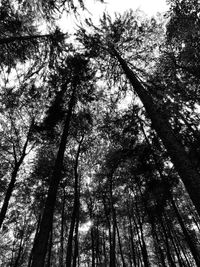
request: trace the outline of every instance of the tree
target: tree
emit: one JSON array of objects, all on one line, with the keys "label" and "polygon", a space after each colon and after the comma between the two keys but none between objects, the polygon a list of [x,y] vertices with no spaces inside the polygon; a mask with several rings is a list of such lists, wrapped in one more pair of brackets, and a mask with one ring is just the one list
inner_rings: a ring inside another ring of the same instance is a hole
[{"label": "tree", "polygon": [[65,78],[65,83],[61,85],[63,90],[67,90],[68,86],[69,86],[71,92],[71,96],[68,105],[68,110],[66,115],[64,119],[64,126],[59,147],[59,150],[56,159],[53,173],[50,179],[48,194],[40,226],[40,229],[34,244],[33,251],[33,261],[31,266],[44,266],[45,256],[46,254],[48,241],[50,230],[52,226],[53,215],[56,198],[58,187],[61,179],[63,160],[68,137],[70,128],[70,124],[72,116],[73,111],[75,107],[76,103],[80,96],[78,93],[78,90],[84,90],[85,85],[91,77],[90,70],[88,66],[89,62],[80,55],[75,55],[74,58],[70,56],[66,62],[68,64],[65,69],[69,76]]},{"label": "tree", "polygon": [[[129,26],[130,20],[135,20],[128,13],[123,22],[121,17],[111,24],[109,18],[102,20],[102,29],[98,29],[99,33],[96,33],[92,36],[87,36],[85,31],[80,32],[82,42],[84,43],[87,49],[89,45],[94,49],[95,46],[96,51],[107,53],[111,58],[116,59],[134,90],[137,94],[143,104],[148,116],[151,120],[153,128],[155,129],[162,141],[170,156],[172,161],[184,184],[199,214],[200,214],[199,198],[200,190],[200,179],[199,174],[190,160],[187,153],[179,140],[179,136],[175,135],[171,126],[168,120],[168,116],[162,108],[162,105],[160,106],[156,104],[151,94],[148,90],[149,86],[140,81],[140,80],[134,72],[129,66],[127,61],[123,59],[119,50],[123,42],[125,43],[123,32],[119,30],[127,23],[127,27]],[[89,53],[93,53],[89,46]],[[124,35],[128,39],[129,35]],[[117,36],[115,31],[117,28]],[[95,54],[95,58],[99,55]]]}]

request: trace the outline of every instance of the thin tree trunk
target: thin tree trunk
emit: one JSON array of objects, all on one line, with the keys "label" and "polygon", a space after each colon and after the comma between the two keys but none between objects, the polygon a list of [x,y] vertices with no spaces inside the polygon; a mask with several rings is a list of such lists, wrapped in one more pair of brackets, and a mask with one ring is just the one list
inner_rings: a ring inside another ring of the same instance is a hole
[{"label": "thin tree trunk", "polygon": [[49,237],[48,253],[48,254],[46,267],[51,267],[51,258],[52,250],[53,236],[53,229],[51,229]]},{"label": "thin tree trunk", "polygon": [[21,253],[23,249],[23,244],[22,246],[23,241],[23,237],[22,235],[20,242],[18,253],[17,258],[16,257],[15,263],[13,267],[18,267],[21,256]]},{"label": "thin tree trunk", "polygon": [[170,246],[169,241],[169,237],[164,226],[163,220],[161,216],[160,219],[160,221],[162,229],[162,231],[164,235],[165,238],[166,252],[169,264],[170,267],[176,267],[176,264],[175,264],[171,254]]},{"label": "thin tree trunk", "polygon": [[22,164],[26,155],[26,150],[28,145],[30,134],[31,134],[32,124],[31,125],[28,132],[26,140],[23,147],[22,153],[19,159],[18,161],[17,159],[17,157],[14,146],[13,149],[13,150],[15,161],[15,165],[11,175],[11,179],[7,189],[3,203],[0,214],[0,229],[2,225],[5,218],[9,203],[12,193],[14,189],[16,180],[20,167]]},{"label": "thin tree trunk", "polygon": [[128,212],[129,228],[130,233],[131,249],[132,253],[131,253],[133,261],[134,267],[138,266],[136,264],[136,254],[134,240],[133,230],[131,218],[130,208],[130,204],[132,206],[130,202],[130,201],[131,200],[127,201]]},{"label": "thin tree trunk", "polygon": [[185,249],[185,246],[181,244],[180,243],[180,247],[184,257],[186,264],[187,267],[189,267],[193,266],[193,260],[192,258],[192,262],[191,264],[191,259],[188,258],[188,252],[186,247]]},{"label": "thin tree trunk", "polygon": [[76,267],[77,265],[77,261],[79,252],[79,248],[78,245],[79,247],[78,237],[78,233],[79,221],[79,217],[76,222],[75,233],[74,244],[74,248],[73,263],[73,267]]},{"label": "thin tree trunk", "polygon": [[[107,259],[106,246],[106,240],[104,230],[103,233],[103,247],[104,261],[104,265],[107,266]],[[96,265],[92,266],[92,267],[96,267],[94,266]]]},{"label": "thin tree trunk", "polygon": [[133,231],[131,219],[130,212],[129,215],[129,222],[130,236],[131,244],[132,254],[130,255],[132,255],[134,267],[136,267],[136,259],[135,246],[133,240]]},{"label": "thin tree trunk", "polygon": [[136,233],[137,233],[138,241],[140,249],[140,254],[141,252],[142,256],[141,258],[138,254],[138,258],[142,261],[142,259],[145,267],[146,267],[145,264],[145,259],[143,253],[143,246],[140,235],[139,229],[135,218],[133,214],[132,213],[132,218],[135,225]]},{"label": "thin tree trunk", "polygon": [[121,241],[120,237],[119,230],[116,218],[115,217],[116,223],[116,227],[118,240],[119,248],[122,262],[122,266],[125,267],[126,267],[126,266],[123,253],[122,248]]},{"label": "thin tree trunk", "polygon": [[161,139],[171,158],[173,163],[189,194],[191,199],[193,202],[199,215],[200,215],[200,176],[191,162],[186,151],[175,135],[169,122],[165,118],[163,111],[155,104],[152,97],[145,88],[127,64],[127,62],[122,58],[117,50],[113,47],[111,47],[111,54],[116,57],[119,63],[130,82],[133,87],[135,91],[138,95],[144,106],[148,115],[152,121],[152,125]]},{"label": "thin tree trunk", "polygon": [[177,244],[176,244],[174,239],[174,235],[172,235],[171,230],[170,230],[168,225],[168,221],[166,221],[166,225],[168,234],[174,248],[175,254],[178,261],[180,267],[184,267],[184,263],[183,263],[181,255],[177,248]]},{"label": "thin tree trunk", "polygon": [[97,231],[96,238],[96,255],[97,263],[96,261],[97,266],[101,266],[101,260],[100,249],[99,234],[99,229],[98,225],[99,225],[98,219],[97,218],[96,231]]},{"label": "thin tree trunk", "polygon": [[91,228],[91,239],[92,245],[91,249],[92,251],[92,267],[95,267],[95,245],[94,238],[93,225]]},{"label": "thin tree trunk", "polygon": [[109,238],[109,242],[110,256],[110,261],[111,263],[111,258],[112,242],[112,235],[111,224],[108,211],[107,210],[106,203],[105,199],[106,201],[106,195],[103,195],[102,198],[103,203],[104,207],[104,211],[106,220],[108,225]]},{"label": "thin tree trunk", "polygon": [[150,221],[152,228],[152,234],[156,244],[156,246],[158,250],[160,258],[161,263],[163,267],[166,267],[165,258],[164,254],[162,250],[162,249],[157,233],[155,224],[152,218],[149,216],[150,217]]},{"label": "thin tree trunk", "polygon": [[[41,211],[38,218],[36,233],[35,232],[34,242],[32,243],[34,243],[37,237],[39,230],[39,228],[41,220],[41,215],[42,217],[41,213]],[[31,267],[32,259],[33,252],[33,248],[32,248],[29,256],[28,267]]]},{"label": "thin tree trunk", "polygon": [[190,249],[191,253],[192,254],[197,265],[198,266],[200,266],[200,254],[194,242],[188,232],[187,228],[186,228],[182,218],[175,203],[173,199],[171,199],[171,202],[176,215],[179,223],[183,232],[183,233],[185,237],[185,239]]},{"label": "thin tree trunk", "polygon": [[184,267],[188,267],[188,263],[186,263],[184,258],[185,258],[184,252],[183,248],[181,244],[181,240],[180,240],[178,235],[177,235],[176,231],[173,230],[172,232],[171,230],[174,241],[174,245],[175,243],[177,251],[178,255],[180,255],[181,260]]},{"label": "thin tree trunk", "polygon": [[75,180],[74,185],[74,203],[71,220],[69,235],[68,240],[67,248],[66,265],[67,267],[71,267],[72,260],[73,242],[73,235],[75,227],[76,219],[78,218],[79,206],[79,201],[78,178],[78,164],[81,147],[83,140],[83,136],[79,144],[75,162],[74,171],[74,176]]},{"label": "thin tree trunk", "polygon": [[113,179],[112,174],[108,176],[109,182],[109,192],[110,196],[109,197],[111,213],[112,217],[111,239],[110,256],[110,267],[115,267],[116,265],[116,255],[115,257],[116,249],[116,221],[115,210],[113,202],[113,192],[112,194],[113,186]]},{"label": "thin tree trunk", "polygon": [[65,190],[63,187],[63,195],[62,206],[61,221],[61,225],[60,240],[60,246],[59,261],[59,266],[62,267],[64,266],[63,262],[64,248],[64,221],[65,205]]},{"label": "thin tree trunk", "polygon": [[54,209],[55,205],[57,192],[58,188],[62,175],[62,169],[65,149],[66,147],[71,118],[73,109],[75,104],[75,95],[76,87],[74,86],[71,98],[69,104],[68,112],[66,118],[64,127],[58,152],[53,172],[50,182],[48,193],[46,201],[43,215],[41,221],[40,229],[34,244],[33,249],[33,258],[31,267],[43,267],[47,250],[48,240],[50,231],[52,226]]}]

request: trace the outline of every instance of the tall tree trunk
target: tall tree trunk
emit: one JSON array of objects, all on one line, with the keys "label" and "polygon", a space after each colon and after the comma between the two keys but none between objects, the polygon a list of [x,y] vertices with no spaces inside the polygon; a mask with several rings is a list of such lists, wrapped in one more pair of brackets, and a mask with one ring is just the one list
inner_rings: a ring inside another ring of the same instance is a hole
[{"label": "tall tree trunk", "polygon": [[112,174],[108,176],[109,182],[109,199],[111,212],[112,218],[111,239],[110,256],[110,267],[115,267],[116,265],[116,255],[115,257],[116,249],[116,217],[114,205],[113,200],[113,179]]},{"label": "tall tree trunk", "polygon": [[[106,236],[103,230],[103,241],[102,239],[103,245],[103,249],[104,261],[104,265],[107,266],[107,260],[106,245]],[[96,267],[94,266],[96,265],[92,266],[92,267]]]},{"label": "tall tree trunk", "polygon": [[91,228],[91,238],[92,248],[91,246],[92,254],[92,267],[95,267],[95,245],[94,238],[94,234],[93,225]]},{"label": "tall tree trunk", "polygon": [[[158,256],[160,259],[160,261],[163,267],[166,267],[165,258],[162,248],[161,243],[158,236],[156,229],[156,226],[154,220],[150,214],[148,213],[151,225],[152,230],[152,234],[154,241],[156,250],[157,250],[159,255]],[[147,208],[146,209],[147,211]]]},{"label": "tall tree trunk", "polygon": [[162,215],[160,218],[161,228],[162,226],[162,232],[164,236],[165,240],[166,250],[167,257],[169,264],[170,267],[176,267],[176,264],[175,264],[171,254],[170,246],[169,241],[169,237],[166,231],[166,229],[164,225]]},{"label": "tall tree trunk", "polygon": [[[37,237],[39,231],[40,221],[41,223],[42,212],[39,213],[38,221],[36,222],[37,224],[36,232],[35,233],[34,242],[33,242],[34,244]],[[27,267],[31,267],[33,252],[33,248],[32,248],[29,256],[28,265]]]},{"label": "tall tree trunk", "polygon": [[183,233],[185,237],[185,239],[190,249],[191,253],[192,254],[197,265],[198,266],[200,266],[200,254],[193,240],[189,234],[189,233],[186,227],[175,203],[173,199],[171,199],[171,202],[176,215],[179,223],[181,227]]},{"label": "tall tree trunk", "polygon": [[18,267],[19,265],[20,260],[21,256],[21,253],[23,249],[23,234],[20,240],[20,243],[18,251],[17,258],[16,259],[13,267]]},{"label": "tall tree trunk", "polygon": [[115,217],[116,222],[116,226],[117,234],[118,241],[120,253],[122,262],[122,266],[125,267],[126,267],[126,266],[123,253],[122,248],[121,239],[120,238],[119,229],[116,218]]},{"label": "tall tree trunk", "polygon": [[60,245],[59,260],[59,266],[62,267],[64,266],[63,262],[64,248],[64,222],[65,206],[65,200],[66,196],[65,192],[65,188],[63,186],[63,195],[62,206],[61,221],[61,225],[60,240]]},{"label": "tall tree trunk", "polygon": [[51,256],[52,252],[53,238],[53,226],[50,232],[49,238],[48,251],[48,255],[47,260],[46,267],[51,267]]},{"label": "tall tree trunk", "polygon": [[56,197],[60,180],[61,180],[64,155],[65,150],[66,146],[72,113],[75,103],[75,98],[76,86],[74,86],[69,104],[68,111],[65,121],[65,123],[58,152],[53,172],[52,176],[50,180],[49,188],[43,215],[41,220],[40,229],[39,231],[33,247],[33,258],[31,267],[43,267],[47,250],[48,240],[50,231],[52,226],[54,209],[56,200]]},{"label": "tall tree trunk", "polygon": [[110,208],[107,208],[106,203],[106,198],[107,198],[106,194],[103,194],[102,197],[103,204],[104,206],[104,210],[106,221],[108,225],[109,241],[110,257],[110,261],[111,263],[111,258],[112,242],[112,233],[111,224],[109,216],[109,212],[108,209]]},{"label": "tall tree trunk", "polygon": [[78,215],[76,222],[75,232],[74,243],[74,248],[73,263],[73,267],[76,267],[77,265],[77,261],[79,252],[79,248],[78,235],[79,220],[79,216]]},{"label": "tall tree trunk", "polygon": [[174,239],[174,235],[172,235],[171,230],[168,224],[168,220],[166,220],[166,224],[167,232],[174,248],[175,255],[178,261],[180,267],[184,267],[185,266],[183,261],[182,260],[181,254],[177,247],[177,245]]},{"label": "tall tree trunk", "polygon": [[115,56],[134,89],[138,95],[144,106],[148,115],[152,121],[152,125],[161,139],[171,158],[173,163],[189,194],[191,199],[193,202],[199,215],[200,215],[200,176],[191,162],[186,151],[175,135],[169,122],[165,117],[163,112],[154,102],[152,96],[148,92],[143,85],[139,80],[134,73],[129,67],[126,61],[122,58],[117,50],[113,47],[111,47],[111,55]]},{"label": "tall tree trunk", "polygon": [[83,136],[79,144],[76,157],[74,169],[74,176],[75,180],[74,185],[74,203],[71,220],[70,229],[68,239],[67,250],[66,261],[66,265],[67,267],[71,267],[72,260],[73,242],[73,235],[75,227],[75,224],[78,217],[79,209],[79,190],[78,185],[79,187],[78,177],[79,179],[78,170],[78,166],[79,158],[81,147],[83,140]]},{"label": "tall tree trunk", "polygon": [[143,227],[140,217],[139,208],[138,210],[137,200],[135,203],[136,210],[138,215],[137,218],[140,231],[142,245],[141,249],[142,247],[142,253],[145,267],[150,267],[149,258],[148,254],[147,247],[144,236]]},{"label": "tall tree trunk", "polygon": [[133,230],[131,218],[130,211],[129,212],[128,216],[129,218],[129,227],[130,233],[131,249],[132,253],[131,253],[133,261],[134,267],[138,266],[136,264],[136,258],[135,245],[133,240],[134,240],[133,234]]},{"label": "tall tree trunk", "polygon": [[11,175],[11,179],[7,189],[3,203],[0,214],[0,229],[2,225],[5,218],[9,203],[12,193],[14,189],[16,180],[20,167],[22,164],[26,155],[26,150],[28,145],[29,139],[30,136],[33,123],[32,123],[29,129],[26,140],[23,147],[22,153],[18,161],[17,157],[15,147],[13,147],[13,151],[15,160],[15,165]]}]

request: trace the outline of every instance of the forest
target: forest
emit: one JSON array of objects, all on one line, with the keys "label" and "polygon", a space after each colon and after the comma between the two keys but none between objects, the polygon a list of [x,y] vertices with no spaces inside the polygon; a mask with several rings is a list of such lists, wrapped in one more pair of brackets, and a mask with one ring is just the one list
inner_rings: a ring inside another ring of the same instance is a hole
[{"label": "forest", "polygon": [[[200,5],[198,0],[168,0],[169,11],[151,17],[146,15],[141,11],[128,10],[123,13],[113,15],[104,12],[96,25],[89,16],[83,19],[81,15],[87,8],[84,0],[37,0],[0,0],[0,7],[0,172],[0,267],[200,267],[200,62]],[[75,15],[77,20],[75,29],[73,33],[62,30],[58,23],[61,17]],[[104,5],[106,1],[96,0],[99,4]]]}]

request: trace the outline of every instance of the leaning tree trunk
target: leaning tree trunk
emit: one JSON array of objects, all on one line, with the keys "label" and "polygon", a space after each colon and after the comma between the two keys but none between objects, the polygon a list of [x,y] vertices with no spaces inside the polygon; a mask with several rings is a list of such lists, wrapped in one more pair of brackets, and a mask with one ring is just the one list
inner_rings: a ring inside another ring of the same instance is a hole
[{"label": "leaning tree trunk", "polygon": [[20,160],[17,160],[17,156],[15,152],[15,147],[14,149],[15,165],[11,175],[11,179],[6,192],[2,207],[0,213],[0,229],[2,225],[6,215],[10,199],[12,195],[13,189],[14,191],[15,184],[19,170],[23,162],[26,155],[26,151],[28,144],[30,136],[33,123],[32,123],[29,129],[26,140],[23,147],[22,153],[19,159]]},{"label": "leaning tree trunk", "polygon": [[31,267],[44,267],[45,258],[47,250],[49,235],[52,226],[53,216],[56,199],[59,183],[61,179],[62,175],[62,169],[65,149],[67,142],[68,135],[70,124],[72,113],[75,103],[75,98],[76,86],[74,86],[71,98],[69,103],[68,112],[65,121],[65,123],[58,152],[53,172],[52,176],[50,180],[49,188],[43,215],[41,220],[40,229],[39,231],[33,247],[33,258]]},{"label": "leaning tree trunk", "polygon": [[134,89],[138,95],[144,106],[148,115],[151,120],[153,128],[155,129],[158,135],[161,139],[170,156],[173,163],[188,192],[190,197],[194,204],[199,215],[200,215],[200,175],[195,168],[191,162],[186,151],[181,143],[179,142],[177,137],[176,137],[170,124],[165,118],[163,111],[155,104],[152,97],[139,80],[134,73],[129,67],[127,63],[121,56],[117,50],[113,47],[111,47],[111,55],[115,57],[118,61],[120,65]]}]

